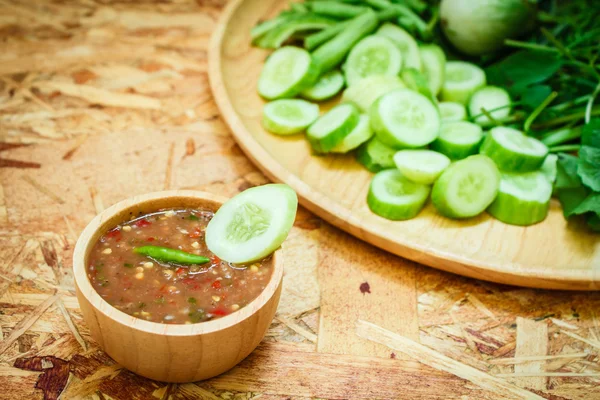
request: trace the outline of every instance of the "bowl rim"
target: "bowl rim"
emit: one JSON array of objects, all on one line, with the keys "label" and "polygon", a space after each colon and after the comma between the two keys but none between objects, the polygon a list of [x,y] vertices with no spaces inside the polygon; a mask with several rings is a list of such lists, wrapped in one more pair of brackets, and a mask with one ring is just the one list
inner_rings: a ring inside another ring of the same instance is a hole
[{"label": "bowl rim", "polygon": [[97,215],[90,221],[77,240],[73,255],[73,271],[76,290],[89,301],[92,307],[107,317],[123,325],[145,333],[173,336],[193,336],[216,332],[232,327],[249,318],[263,308],[276,293],[282,282],[283,274],[283,258],[280,246],[272,255],[271,260],[273,267],[271,277],[264,290],[252,301],[244,307],[226,316],[210,321],[193,324],[167,324],[144,320],[127,314],[111,305],[98,294],[91,284],[87,276],[85,263],[86,257],[95,242],[94,237],[98,232],[111,228],[107,223],[113,218],[126,210],[161,199],[172,198],[174,202],[173,207],[177,207],[177,199],[186,199],[205,200],[215,203],[220,207],[229,198],[201,191],[189,190],[168,190],[148,193],[134,196],[123,200],[107,208]]}]

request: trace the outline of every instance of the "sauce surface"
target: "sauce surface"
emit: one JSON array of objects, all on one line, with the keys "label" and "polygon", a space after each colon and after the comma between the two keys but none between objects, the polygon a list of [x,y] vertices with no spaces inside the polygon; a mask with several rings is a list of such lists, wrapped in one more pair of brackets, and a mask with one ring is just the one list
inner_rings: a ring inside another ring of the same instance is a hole
[{"label": "sauce surface", "polygon": [[[272,274],[272,265],[264,260],[250,265],[234,265],[221,260],[207,249],[204,240],[205,229],[214,213],[208,211],[179,209],[168,209],[145,215],[133,216],[131,220],[118,226],[101,236],[90,252],[87,268],[88,278],[99,295],[111,305],[128,314],[149,321],[172,324],[187,324],[207,321],[227,315],[245,306],[257,297],[265,288]],[[149,245],[166,247],[208,257],[210,261],[201,265],[180,265],[160,261],[134,252],[135,248]]]}]

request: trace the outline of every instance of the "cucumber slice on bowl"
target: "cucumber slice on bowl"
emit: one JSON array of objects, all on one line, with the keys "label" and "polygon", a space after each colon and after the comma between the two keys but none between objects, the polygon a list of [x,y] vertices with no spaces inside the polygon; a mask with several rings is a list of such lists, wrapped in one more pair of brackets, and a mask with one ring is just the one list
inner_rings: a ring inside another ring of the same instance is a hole
[{"label": "cucumber slice on bowl", "polygon": [[298,202],[296,193],[287,185],[281,184],[269,184],[248,189],[232,198],[222,205],[210,221],[206,229],[206,244],[209,250],[222,259],[234,263],[247,263],[259,260],[267,256],[280,247],[291,229],[294,222]]},{"label": "cucumber slice on bowl", "polygon": [[423,95],[429,99],[433,104],[437,104],[437,100],[435,96],[433,96],[429,87],[427,80],[423,74],[419,71],[413,68],[404,68],[401,74],[401,77],[406,86],[406,87]]},{"label": "cucumber slice on bowl", "polygon": [[524,226],[535,224],[544,220],[548,213],[550,200],[552,192],[552,185],[543,172],[539,171],[534,171],[521,174],[503,173],[501,178],[500,185],[497,197],[487,210],[489,214],[493,216],[497,219],[508,224]]},{"label": "cucumber slice on bowl", "polygon": [[557,176],[557,167],[558,155],[554,154],[548,154],[545,159],[540,169],[540,173],[541,171],[546,177],[550,183],[555,183]]},{"label": "cucumber slice on bowl", "polygon": [[374,137],[366,143],[359,147],[356,153],[357,161],[366,167],[371,172],[375,173],[385,169],[395,168],[395,164],[393,158],[397,150],[390,147],[384,144],[375,137]]},{"label": "cucumber slice on bowl", "polygon": [[328,99],[336,95],[345,85],[343,74],[338,70],[333,70],[321,76],[315,84],[311,87],[302,91],[300,95],[308,100],[321,101]]},{"label": "cucumber slice on bowl", "polygon": [[506,117],[510,114],[511,108],[510,109],[511,99],[507,91],[501,88],[493,86],[486,86],[474,92],[469,101],[469,113],[471,117],[476,117],[475,122],[480,123],[491,122],[488,116],[482,113],[484,109],[486,111],[491,115],[494,120],[500,120]]},{"label": "cucumber slice on bowl", "polygon": [[362,144],[369,140],[373,136],[373,132],[370,125],[370,118],[366,115],[362,114],[357,125],[347,136],[343,138],[341,142],[332,149],[331,152],[336,153],[346,153],[358,147]]},{"label": "cucumber slice on bowl", "polygon": [[472,217],[481,213],[493,202],[496,197],[500,183],[500,172],[492,160],[484,155],[474,155],[465,159],[455,162],[445,170],[434,184],[432,192],[432,203],[439,212],[446,217],[459,219]]},{"label": "cucumber slice on bowl", "polygon": [[281,135],[288,135],[298,133],[303,131],[319,117],[319,106],[303,100],[295,99],[280,99],[268,103],[264,106],[262,123],[264,128],[270,132]]},{"label": "cucumber slice on bowl", "polygon": [[440,124],[440,119],[438,110],[428,98],[423,95],[407,89],[401,89],[389,93],[379,98],[372,106],[370,112],[371,124],[378,138],[387,145],[400,149],[421,147],[434,141],[438,135]]},{"label": "cucumber slice on bowl", "polygon": [[440,91],[445,80],[445,73],[446,57],[444,52],[439,46],[433,45],[424,45],[419,48],[420,55],[422,60],[422,70],[427,79],[431,93],[436,97]]},{"label": "cucumber slice on bowl", "polygon": [[380,75],[387,76],[397,76],[402,68],[402,55],[396,46],[388,39],[384,37],[371,35],[366,37],[356,44],[351,50],[343,67],[346,81],[349,86],[368,76]]},{"label": "cucumber slice on bowl", "polygon": [[479,89],[486,85],[486,77],[484,71],[477,66],[471,63],[460,61],[450,61],[446,63],[445,72],[445,80],[441,92],[441,97],[443,101],[448,101],[457,102],[466,105],[473,94]]},{"label": "cucumber slice on bowl", "polygon": [[463,104],[454,102],[440,102],[438,105],[442,122],[461,121],[466,119],[467,115],[465,106]]},{"label": "cucumber slice on bowl", "polygon": [[450,164],[451,160],[443,154],[429,150],[400,150],[394,156],[394,161],[397,168],[405,177],[414,182],[428,185],[433,183],[439,176]]},{"label": "cucumber slice on bowl", "polygon": [[438,138],[430,145],[431,149],[441,153],[453,160],[459,160],[474,154],[478,153],[480,144],[483,137],[482,128],[476,124],[464,121],[456,121],[452,122],[446,122],[442,124]]},{"label": "cucumber slice on bowl", "polygon": [[345,103],[336,106],[316,120],[307,130],[307,138],[315,151],[321,153],[329,152],[343,140],[358,124],[360,117],[359,111],[353,104]]},{"label": "cucumber slice on bowl", "polygon": [[479,152],[487,155],[494,160],[500,169],[507,172],[527,172],[535,170],[541,167],[548,153],[548,148],[539,140],[527,136],[518,130],[506,127],[495,127],[490,130],[483,143]]},{"label": "cucumber slice on bowl", "polygon": [[264,98],[270,100],[295,96],[303,90],[313,85],[318,77],[319,71],[310,54],[306,50],[291,46],[287,46],[276,50],[272,53],[266,61],[261,72],[258,83],[258,93]]},{"label": "cucumber slice on bowl", "polygon": [[395,90],[405,88],[406,86],[398,76],[370,76],[359,81],[344,91],[342,97],[342,102],[350,102],[354,104],[363,112],[369,112],[371,105],[381,96]]},{"label": "cucumber slice on bowl", "polygon": [[387,219],[394,220],[405,220],[413,218],[420,212],[428,198],[430,191],[429,186],[413,182],[403,176],[401,172],[395,169],[389,169],[377,173],[372,179],[367,197],[367,203],[372,212]]},{"label": "cucumber slice on bowl", "polygon": [[375,34],[379,36],[382,36],[387,38],[397,46],[401,53],[403,61],[404,68],[414,68],[420,71],[422,66],[421,58],[418,45],[414,38],[405,30],[392,23],[387,22],[382,24]]}]

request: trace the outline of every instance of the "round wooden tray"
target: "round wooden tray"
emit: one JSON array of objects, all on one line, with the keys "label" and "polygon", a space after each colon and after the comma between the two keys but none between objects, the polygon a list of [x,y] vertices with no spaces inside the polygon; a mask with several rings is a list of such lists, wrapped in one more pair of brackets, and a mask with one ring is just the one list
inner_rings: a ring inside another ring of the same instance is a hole
[{"label": "round wooden tray", "polygon": [[312,155],[304,136],[282,137],[267,133],[261,126],[261,115],[264,102],[257,94],[256,83],[267,52],[250,46],[249,29],[260,20],[271,17],[287,5],[287,1],[269,0],[234,0],[225,10],[213,36],[209,54],[209,74],[211,87],[218,106],[237,141],[249,158],[271,179],[287,183],[297,191],[302,205],[331,223],[359,238],[390,252],[433,267],[476,278],[513,285],[558,289],[600,290],[600,236],[587,232],[584,227],[564,221],[559,203],[552,202],[550,215],[544,222],[527,228],[506,225],[484,214],[470,220],[456,221],[440,217],[429,204],[416,219],[400,222],[389,221],[372,214],[366,204],[366,195],[371,174],[358,164],[351,155],[321,157]]}]

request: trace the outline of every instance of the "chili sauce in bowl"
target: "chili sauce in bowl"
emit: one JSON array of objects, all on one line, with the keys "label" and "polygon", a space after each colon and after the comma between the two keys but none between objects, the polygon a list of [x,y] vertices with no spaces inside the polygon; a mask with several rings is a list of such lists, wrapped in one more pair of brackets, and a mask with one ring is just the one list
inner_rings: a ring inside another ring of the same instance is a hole
[{"label": "chili sauce in bowl", "polygon": [[213,320],[230,314],[246,306],[264,290],[272,275],[272,264],[263,260],[244,265],[233,264],[220,259],[209,250],[205,243],[205,230],[213,215],[212,211],[196,209],[164,209],[156,212],[133,216],[129,220],[114,227],[99,237],[90,252],[87,265],[87,275],[93,287],[104,300],[117,309],[135,317],[149,321],[170,324],[190,324]]}]

